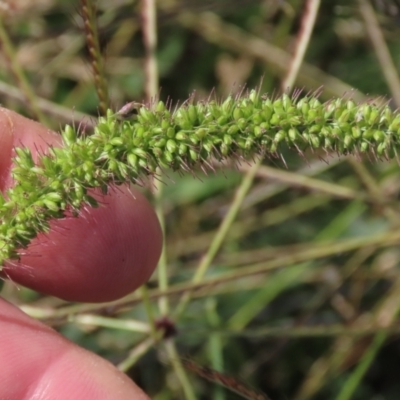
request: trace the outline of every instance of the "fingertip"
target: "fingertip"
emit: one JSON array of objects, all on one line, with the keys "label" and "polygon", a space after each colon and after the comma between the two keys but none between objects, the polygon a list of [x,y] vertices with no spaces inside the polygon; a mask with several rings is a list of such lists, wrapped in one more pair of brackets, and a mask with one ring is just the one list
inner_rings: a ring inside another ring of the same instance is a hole
[{"label": "fingertip", "polygon": [[6,264],[4,271],[14,281],[35,290],[71,301],[90,302],[102,302],[115,300],[130,293],[146,282],[154,271],[161,253],[163,237],[158,219],[152,207],[143,194],[136,187],[121,186],[112,189],[108,195],[99,197],[100,207],[83,209],[79,218],[70,217],[60,220],[50,221],[51,231],[47,234],[41,234],[32,241],[18,262]]},{"label": "fingertip", "polygon": [[13,184],[10,173],[12,166],[12,159],[14,155],[14,147],[26,147],[31,150],[35,161],[37,160],[37,155],[44,152],[50,145],[60,147],[62,143],[61,136],[37,122],[24,117],[10,110],[0,107],[0,190],[3,191]]},{"label": "fingertip", "polygon": [[[156,214],[147,200],[136,188],[123,185],[110,190],[110,195],[101,197],[100,207],[96,209],[91,208],[81,209],[81,214],[77,219],[67,215],[64,219],[50,221],[51,231],[47,234],[39,234],[22,253],[19,261],[7,262],[4,268],[5,274],[16,282],[38,291],[72,301],[97,302],[111,301],[130,293],[149,279],[157,264],[162,249],[162,233]],[[60,137],[43,126],[8,110],[0,109],[0,136],[4,141],[4,146],[0,150],[8,159],[0,173],[3,178],[3,190],[12,184],[10,175],[11,161],[14,146],[23,146],[31,149],[35,159],[38,153],[44,153],[49,145],[59,146],[61,142]]]},{"label": "fingertip", "polygon": [[14,306],[0,299],[0,329],[2,333],[0,337],[0,368],[2,372],[0,382],[0,398],[14,400],[41,398],[47,398],[62,400],[83,398],[109,400],[125,399],[144,400],[148,398],[127,376],[120,372],[111,364],[98,356],[83,349],[70,342],[48,327],[30,318]]}]

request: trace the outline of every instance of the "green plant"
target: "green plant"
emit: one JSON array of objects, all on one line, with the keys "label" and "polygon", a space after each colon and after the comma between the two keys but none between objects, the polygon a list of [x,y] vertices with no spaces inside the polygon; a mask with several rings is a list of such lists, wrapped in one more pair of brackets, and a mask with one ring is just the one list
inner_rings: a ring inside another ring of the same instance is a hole
[{"label": "green plant", "polygon": [[[11,47],[4,46],[7,30],[3,30],[2,43],[19,90],[6,85],[5,104],[57,128],[60,121],[85,120],[85,115],[71,112],[71,107],[94,115],[100,101],[102,114],[108,105],[148,97],[136,119],[123,120],[114,109],[95,122],[95,134],[87,136],[71,126],[62,129],[65,148],[52,150],[35,166],[27,149],[18,149],[15,177],[22,182],[2,198],[2,260],[18,256],[16,248],[26,246],[38,231],[47,231],[50,219],[61,216],[66,208],[78,213],[82,204],[97,205],[86,189],[97,186],[106,191],[110,183],[139,182],[144,175],[159,177],[169,185],[159,185],[154,201],[167,234],[167,244],[156,279],[144,289],[111,304],[67,304],[23,289],[16,295],[12,284],[5,284],[5,296],[18,297],[24,311],[58,328],[67,337],[115,362],[153,394],[176,399],[181,390],[168,383],[169,368],[160,373],[152,350],[163,346],[188,398],[194,398],[196,390],[206,398],[223,398],[224,393],[199,382],[194,391],[179,362],[179,352],[189,353],[203,364],[232,371],[269,393],[296,399],[367,397],[389,393],[394,384],[388,378],[395,365],[399,283],[398,264],[399,220],[396,193],[398,186],[398,114],[374,96],[369,100],[360,92],[342,97],[352,86],[373,94],[390,93],[395,100],[399,91],[389,52],[382,55],[382,42],[377,49],[381,70],[362,41],[368,36],[379,37],[375,32],[340,29],[359,26],[366,2],[324,1],[315,28],[298,1],[270,2],[264,9],[254,1],[239,9],[240,2],[218,3],[212,13],[193,12],[184,5],[169,10],[167,2],[160,3],[159,86],[155,70],[146,66],[147,81],[143,85],[136,55],[141,47],[136,15],[128,6],[99,2],[98,14],[89,11],[92,64],[98,93],[85,81],[80,64],[83,33],[70,31],[70,20],[62,36],[50,19],[65,15],[60,2],[52,4],[53,14],[37,10],[32,17],[10,22]],[[297,59],[303,67],[293,68],[289,49],[295,32],[306,49],[309,42],[297,27],[303,19],[316,31],[303,64],[304,51]],[[231,72],[240,83],[247,81],[254,87],[265,73],[260,90],[216,101],[208,94],[215,85],[218,98],[227,98],[232,88]],[[397,54],[396,27],[381,14],[381,26],[368,22],[365,27],[384,32],[392,54]],[[323,84],[319,101],[317,93],[263,96],[280,86],[284,92],[295,84],[286,74],[287,69],[297,77],[296,85],[311,91]],[[162,85],[161,97],[187,98],[189,90],[198,89],[198,102],[191,98],[178,108],[149,100]],[[154,34],[149,23],[144,23],[148,33],[144,50],[147,66],[154,62]],[[107,57],[102,60],[94,20],[104,31],[110,46]],[[180,333],[171,341],[159,339],[163,329],[171,324]],[[223,159],[234,169],[203,178],[203,172],[218,171]],[[145,373],[150,370],[161,379],[158,389]],[[35,57],[21,66],[26,46]],[[2,81],[12,82],[6,68],[1,69]],[[375,383],[384,376],[389,381],[385,389]],[[65,40],[64,33],[69,39],[65,48],[56,47]],[[204,4],[189,4],[203,12]],[[105,74],[112,75],[104,91]],[[22,107],[13,99],[27,99]],[[364,376],[373,361],[372,374]],[[276,76],[286,76],[281,85]],[[47,103],[33,93],[47,97]]]},{"label": "green plant", "polygon": [[256,156],[282,157],[280,146],[285,145],[301,154],[308,150],[331,152],[341,155],[369,153],[375,157],[397,158],[400,134],[400,114],[393,113],[389,106],[381,107],[370,104],[357,105],[351,100],[336,99],[323,104],[314,96],[292,99],[286,95],[276,99],[261,96],[254,90],[249,95],[234,99],[230,97],[221,103],[214,102],[184,105],[172,112],[166,108],[163,102],[158,102],[153,109],[141,107],[136,121],[124,120],[119,122],[118,114],[109,110],[106,118],[100,118],[93,135],[81,139],[71,126],[67,126],[62,133],[64,146],[60,149],[54,147],[35,164],[30,149],[16,148],[15,166],[11,173],[17,184],[0,197],[0,213],[2,220],[0,236],[0,264],[8,259],[18,257],[17,248],[25,248],[38,232],[48,232],[50,218],[64,218],[64,212],[69,208],[77,216],[82,205],[98,206],[96,200],[88,193],[88,189],[98,187],[106,194],[109,184],[136,183],[147,175],[156,175],[158,167],[190,172],[197,166],[210,167],[213,159],[250,159]]}]

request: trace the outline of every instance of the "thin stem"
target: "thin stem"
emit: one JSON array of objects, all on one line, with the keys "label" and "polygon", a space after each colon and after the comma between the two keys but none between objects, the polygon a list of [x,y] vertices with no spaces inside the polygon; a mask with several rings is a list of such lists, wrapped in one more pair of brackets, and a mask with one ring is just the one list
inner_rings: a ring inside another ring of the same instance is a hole
[{"label": "thin stem", "polygon": [[155,343],[156,342],[157,342],[162,335],[162,332],[157,332],[152,305],[149,298],[147,286],[146,285],[142,285],[140,289],[141,296],[146,312],[149,323],[149,328],[151,336]]},{"label": "thin stem", "polygon": [[298,36],[296,50],[293,58],[287,75],[282,83],[282,90],[291,90],[295,82],[305,55],[311,36],[312,31],[314,27],[320,4],[320,0],[308,0],[305,6],[305,10],[306,10],[302,19],[300,31]]},{"label": "thin stem", "polygon": [[[156,54],[157,42],[156,4],[155,0],[142,0],[142,27],[144,39],[144,44],[146,52],[145,57],[145,75],[146,73],[145,87],[146,99],[149,104],[155,101],[157,96],[157,91],[159,86],[158,79],[158,67]],[[168,283],[167,260],[166,254],[165,241],[163,241],[163,247],[157,270],[158,274],[158,283],[160,291],[164,291],[168,289]],[[162,201],[163,186],[159,180],[154,179],[153,184],[155,188],[155,210],[163,232],[165,235],[165,226],[164,213]],[[167,297],[164,296],[159,298],[159,308],[162,316],[168,315],[169,311],[169,302]],[[161,171],[156,172],[161,176]]]},{"label": "thin stem", "polygon": [[[273,45],[262,38],[252,35],[236,26],[225,22],[215,14],[207,13],[194,14],[196,13],[185,12],[180,14],[178,21],[184,26],[194,31],[210,42],[215,43],[222,47],[234,51],[243,56],[246,55],[261,61],[270,69],[278,75],[282,75],[290,68],[291,62],[291,56],[285,51],[278,47]],[[300,68],[297,81],[300,87],[315,88],[324,87],[324,95],[328,97],[337,96],[341,96],[345,93],[352,93],[355,100],[360,101],[364,100],[365,96],[360,92],[336,77],[328,74],[320,69],[308,63],[303,62]]]},{"label": "thin stem", "polygon": [[[165,292],[156,289],[149,291],[149,299],[156,299],[162,296],[181,294],[188,290],[193,291],[207,288],[238,279],[242,279],[271,271],[299,263],[317,259],[373,246],[379,248],[397,245],[400,240],[400,232],[395,231],[368,237],[364,237],[320,244],[313,243],[312,247],[309,243],[301,245],[297,251],[294,246],[285,246],[284,252],[277,250],[271,256],[272,260],[251,265],[241,270],[225,273],[220,275],[216,278],[208,278],[197,284],[191,283],[176,284]],[[30,315],[47,320],[54,319],[59,322],[70,315],[75,313],[98,312],[111,308],[115,310],[129,306],[141,302],[141,299],[136,292],[122,299],[103,304],[84,304],[74,305],[55,310],[40,310],[27,306],[20,307]]]},{"label": "thin stem", "polygon": [[15,77],[17,83],[26,100],[27,104],[30,108],[32,112],[38,120],[44,124],[47,124],[47,118],[42,112],[37,103],[36,97],[29,82],[28,81],[22,68],[16,57],[15,50],[10,39],[3,22],[3,18],[0,12],[0,44],[2,48],[4,54],[9,62],[11,71]]},{"label": "thin stem", "polygon": [[131,320],[123,319],[125,320],[119,319],[111,318],[90,314],[82,314],[78,315],[69,317],[69,322],[73,322],[78,324],[87,325],[92,325],[92,326],[126,330],[136,332],[149,333],[150,329],[149,324],[140,321],[129,319]]},{"label": "thin stem", "polygon": [[[312,365],[306,377],[295,398],[298,399],[309,399],[326,383],[327,379],[331,379],[339,373],[348,360],[360,359],[359,350],[355,345],[356,341],[354,337],[344,336],[338,336],[328,354],[321,357]],[[391,287],[382,300],[375,306],[373,310],[361,315],[353,322],[352,326],[374,327],[383,327],[382,331],[377,333],[373,341],[373,344],[368,356],[358,371],[354,370],[354,375],[350,375],[347,391],[351,392],[354,388],[353,384],[358,384],[368,365],[371,354],[378,351],[387,335],[386,329],[394,325],[399,312],[400,284],[400,278],[396,277],[393,282]]]},{"label": "thin stem", "polygon": [[400,81],[397,69],[390,54],[388,47],[386,43],[381,29],[379,25],[373,9],[370,3],[366,0],[358,0],[359,8],[365,23],[364,25],[380,65],[383,76],[384,76],[392,95],[398,107],[400,106]]},{"label": "thin stem", "polygon": [[155,101],[158,89],[159,89],[158,76],[158,69],[156,53],[157,43],[157,32],[156,9],[156,0],[142,0],[142,25],[145,49],[146,49],[145,66],[146,81],[145,82],[145,90],[147,101]]},{"label": "thin stem", "polygon": [[[165,241],[164,239],[162,251],[158,265],[157,271],[158,275],[158,286],[161,291],[167,291],[169,286],[168,277],[168,270],[166,248]],[[158,180],[154,180],[154,184],[156,185],[155,204],[155,208],[158,219],[160,223],[163,234],[165,235],[165,225],[164,212],[162,204],[162,197],[163,185]],[[169,313],[169,301],[167,296],[161,296],[158,303],[161,315],[166,317]]]},{"label": "thin stem", "polygon": [[193,387],[190,382],[187,375],[175,346],[174,342],[171,340],[167,340],[164,344],[165,349],[167,353],[172,366],[184,392],[186,400],[196,400],[197,398],[194,391]]},{"label": "thin stem", "polygon": [[371,364],[375,359],[379,350],[380,350],[385,341],[387,337],[387,333],[383,332],[379,332],[375,337],[372,343],[363,355],[361,360],[354,372],[351,374],[349,379],[343,385],[339,394],[336,398],[336,400],[350,400],[355,390],[360,383],[363,377],[367,371]]},{"label": "thin stem", "polygon": [[[207,297],[206,304],[207,319],[210,327],[214,328],[214,332],[207,332],[208,339],[207,344],[207,349],[208,357],[211,361],[212,366],[214,370],[221,371],[224,369],[224,363],[223,352],[224,342],[220,334],[216,332],[221,324],[220,317],[217,310],[217,302],[216,297]],[[213,398],[216,400],[222,400],[226,399],[226,397],[221,387],[222,386],[216,386],[213,392]]]},{"label": "thin stem", "polygon": [[126,372],[136,364],[136,363],[148,350],[154,346],[154,342],[152,338],[146,338],[132,349],[126,358],[121,362],[117,365],[117,367],[120,371],[125,372]]},{"label": "thin stem", "polygon": [[[216,370],[211,369],[207,367],[204,367],[196,363],[189,359],[184,359],[183,361],[186,368],[190,370],[198,375],[203,378],[211,382],[216,383],[235,393],[239,395],[243,398],[249,400],[271,400],[268,396],[262,393],[251,388],[242,382],[231,376],[225,374]],[[215,395],[213,398],[216,399]]]},{"label": "thin stem", "polygon": [[400,216],[397,211],[392,208],[387,202],[385,195],[380,189],[379,185],[371,174],[365,166],[364,163],[357,160],[352,157],[349,157],[349,162],[352,167],[366,188],[369,194],[369,200],[375,203],[376,206],[382,208],[383,213],[388,220],[394,226],[400,226]]},{"label": "thin stem", "polygon": [[[52,116],[60,122],[61,121],[67,123],[72,123],[75,121],[84,121],[86,126],[93,126],[93,121],[92,123],[93,118],[91,115],[80,112],[76,110],[71,112],[70,108],[58,104],[41,97],[35,96],[37,107],[43,112]],[[16,100],[21,103],[25,102],[26,100],[25,96],[21,89],[2,81],[0,81],[0,94],[5,95],[9,98]]]},{"label": "thin stem", "polygon": [[86,35],[86,39],[92,67],[96,90],[99,100],[99,108],[101,115],[105,115],[106,111],[109,106],[108,90],[108,86],[105,74],[103,56],[100,49],[99,36],[97,26],[96,9],[93,0],[81,0],[81,9]]},{"label": "thin stem", "polygon": [[[256,339],[263,338],[309,338],[345,336],[353,336],[356,338],[360,338],[370,336],[375,334],[384,333],[387,335],[397,335],[400,331],[400,326],[395,325],[386,327],[378,326],[367,326],[363,325],[357,326],[358,325],[352,326],[336,324],[326,324],[328,325],[314,326],[297,326],[273,327],[263,327],[248,329],[222,330],[216,330],[215,333],[223,337],[235,337]],[[202,331],[195,332],[200,335]],[[208,334],[210,334],[210,330],[206,330]],[[215,331],[211,331],[213,335]]]},{"label": "thin stem", "polygon": [[[244,178],[234,197],[233,201],[214,238],[213,241],[209,247],[207,252],[203,257],[192,279],[192,283],[196,284],[200,282],[206,273],[230,229],[240,209],[242,203],[251,186],[256,173],[262,160],[258,159],[253,165]],[[183,313],[191,297],[191,292],[189,289],[181,298],[175,311],[175,315],[178,317]]]}]

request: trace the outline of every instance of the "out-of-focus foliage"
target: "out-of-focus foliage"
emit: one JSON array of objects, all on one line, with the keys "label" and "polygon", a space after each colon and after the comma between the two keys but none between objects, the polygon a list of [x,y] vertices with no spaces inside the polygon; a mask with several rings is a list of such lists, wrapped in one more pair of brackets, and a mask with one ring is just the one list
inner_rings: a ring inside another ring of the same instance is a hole
[{"label": "out-of-focus foliage", "polygon": [[[400,225],[398,198],[400,171],[398,163],[381,160],[338,158],[333,154],[307,154],[303,157],[287,151],[281,159],[268,160],[260,167],[223,244],[203,279],[211,281],[219,277],[223,283],[210,285],[196,292],[183,313],[176,319],[173,312],[180,296],[168,296],[177,333],[173,338],[180,352],[207,366],[224,370],[267,393],[273,399],[344,399],[343,389],[350,382],[355,382],[354,399],[399,399],[400,391],[397,369],[400,357],[397,318],[400,294],[399,248],[395,239]],[[292,54],[305,11],[304,2],[297,0],[169,0],[158,3],[158,58],[160,78],[160,97],[173,103],[185,101],[195,91],[196,99],[223,98],[228,94],[240,92],[244,86],[261,86],[261,92],[278,93]],[[16,50],[16,55],[51,126],[56,129],[67,121],[91,121],[77,112],[97,116],[98,102],[87,51],[79,1],[35,1],[13,0],[4,23]],[[360,9],[362,2],[354,0],[322,1],[304,64],[295,85],[307,92],[317,90],[322,84],[321,97],[345,96],[345,90],[356,89],[354,95],[359,102],[364,96],[391,98],[391,87],[371,45]],[[166,246],[169,283],[172,289],[189,286],[196,267],[212,243],[219,227],[249,166],[244,162],[205,176],[200,170],[191,175],[166,173],[162,201],[166,225]],[[144,101],[145,54],[141,26],[140,3],[126,0],[98,0],[97,17],[111,104],[116,109],[131,100]],[[71,322],[58,325],[58,329],[70,339],[119,365],[147,336],[142,333]],[[162,343],[151,347],[126,372],[156,400],[184,398],[170,360],[165,360]],[[395,0],[371,2],[395,66],[399,66],[400,22]],[[0,51],[0,103],[25,115],[31,115],[31,107],[23,101],[9,61]],[[6,283],[3,293],[8,299],[38,307],[59,307],[65,303]],[[235,397],[191,374],[195,391],[201,399],[231,399]],[[144,306],[140,302],[109,317],[149,321]],[[368,352],[373,352],[372,362],[360,382],[356,378],[357,367],[363,363]],[[388,328],[386,341],[379,348],[375,337],[384,328]],[[157,280],[155,275],[149,283],[149,295],[156,293]],[[151,299],[155,316],[159,317],[157,298]]]}]

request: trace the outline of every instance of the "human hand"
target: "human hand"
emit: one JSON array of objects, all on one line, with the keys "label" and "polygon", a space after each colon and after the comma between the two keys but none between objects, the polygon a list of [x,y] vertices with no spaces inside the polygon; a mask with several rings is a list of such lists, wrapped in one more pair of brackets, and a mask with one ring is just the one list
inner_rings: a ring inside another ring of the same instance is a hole
[{"label": "human hand", "polygon": [[[40,234],[32,241],[19,261],[11,261],[4,266],[3,273],[17,284],[22,284],[35,290],[73,301],[99,302],[116,299],[136,289],[150,277],[157,263],[161,251],[162,235],[156,215],[144,196],[134,187],[120,186],[106,196],[98,195],[100,207],[83,209],[79,218],[68,218],[51,222],[51,231],[48,235]],[[2,375],[0,382],[0,399],[123,399],[147,399],[146,395],[127,377],[105,360],[73,344],[48,327],[22,313],[19,309],[0,298],[0,368]],[[14,147],[29,147],[35,155],[44,151],[49,145],[61,146],[61,138],[41,125],[0,107],[0,190],[4,192],[13,184],[10,173]]]}]

